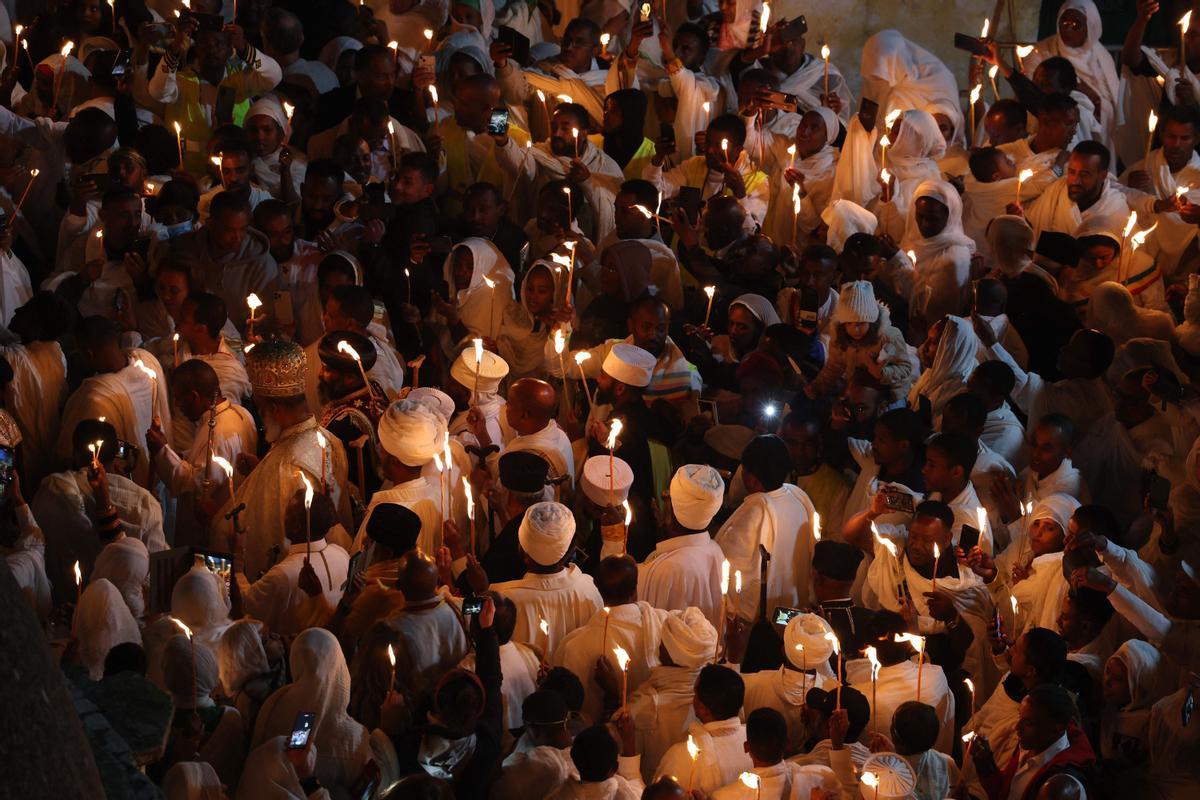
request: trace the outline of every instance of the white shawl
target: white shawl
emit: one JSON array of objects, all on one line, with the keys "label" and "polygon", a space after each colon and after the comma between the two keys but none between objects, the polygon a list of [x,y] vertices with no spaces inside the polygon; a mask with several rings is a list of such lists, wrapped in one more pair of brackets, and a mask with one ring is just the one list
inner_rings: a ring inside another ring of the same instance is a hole
[{"label": "white shawl", "polygon": [[[512,299],[513,273],[507,261],[493,243],[485,239],[472,237],[461,242],[453,248],[443,264],[443,276],[453,296],[451,300],[457,307],[463,324],[467,327],[471,337],[497,338],[507,306]],[[460,247],[470,249],[473,261],[473,272],[468,288],[456,291],[453,273],[453,265],[455,254]],[[485,276],[496,284],[494,289],[488,287],[484,280]]]},{"label": "white shawl", "polygon": [[977,354],[979,347],[979,340],[970,322],[960,317],[946,316],[946,324],[939,342],[932,365],[921,373],[909,394],[908,401],[910,407],[917,408],[920,396],[928,397],[931,405],[934,421],[938,420],[945,405],[951,398],[965,390],[967,381],[977,365]]},{"label": "white shawl", "polygon": [[[915,253],[913,289],[910,301],[913,315],[923,314],[931,324],[945,315],[961,313],[966,303],[969,284],[971,257],[976,245],[962,230],[962,204],[957,191],[952,185],[940,180],[926,180],[916,187],[907,211],[904,237],[901,241],[901,250]],[[947,207],[949,213],[944,228],[934,236],[924,237],[917,225],[915,215],[915,203],[921,198],[932,198]]]},{"label": "white shawl", "polygon": [[142,645],[141,634],[137,623],[118,589],[105,578],[89,582],[80,599],[72,622],[72,635],[78,642],[79,659],[87,669],[92,680],[100,680],[103,676],[105,659],[110,649],[122,643],[130,642]]},{"label": "white shawl", "polygon": [[1113,58],[1101,43],[1102,25],[1100,14],[1093,0],[1065,0],[1056,17],[1056,28],[1063,14],[1069,10],[1081,11],[1086,18],[1087,40],[1081,48],[1071,48],[1066,46],[1057,32],[1052,36],[1038,43],[1033,54],[1025,60],[1026,71],[1031,74],[1042,61],[1053,56],[1061,56],[1069,60],[1075,67],[1079,80],[1089,86],[1100,95],[1102,103],[1100,122],[1109,135],[1110,142],[1116,126],[1124,122],[1118,101],[1120,97],[1119,82]]}]

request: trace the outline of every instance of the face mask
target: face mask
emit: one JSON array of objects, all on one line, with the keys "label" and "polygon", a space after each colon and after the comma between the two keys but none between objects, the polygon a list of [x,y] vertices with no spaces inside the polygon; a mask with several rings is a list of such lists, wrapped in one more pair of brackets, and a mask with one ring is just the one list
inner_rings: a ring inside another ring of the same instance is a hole
[{"label": "face mask", "polygon": [[172,239],[179,235],[193,231],[193,221],[189,219],[182,222],[171,225],[164,226],[169,239]]}]

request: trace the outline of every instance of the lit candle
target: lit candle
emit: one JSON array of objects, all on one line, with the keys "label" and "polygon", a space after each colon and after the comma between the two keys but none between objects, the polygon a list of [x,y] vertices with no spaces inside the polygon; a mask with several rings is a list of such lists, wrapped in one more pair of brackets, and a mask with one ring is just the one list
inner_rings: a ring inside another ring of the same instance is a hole
[{"label": "lit candle", "polygon": [[734,570],[734,587],[735,591],[734,600],[734,615],[736,618],[739,614],[740,608],[740,597],[742,590],[742,574],[740,570]]},{"label": "lit candle", "polygon": [[446,486],[446,503],[447,513],[453,515],[453,502],[452,493],[453,489],[452,480],[453,463],[449,440],[449,433],[445,430],[443,442],[443,459],[447,475]]},{"label": "lit candle", "polygon": [[92,455],[92,465],[93,469],[98,469],[100,466],[99,456],[103,445],[103,440],[97,440],[96,442],[87,444],[87,448]]},{"label": "lit candle", "polygon": [[693,790],[694,784],[694,775],[697,761],[700,749],[696,744],[692,735],[690,733],[687,738],[686,748],[692,762],[689,774],[688,789],[689,794]]},{"label": "lit candle", "polygon": [[478,405],[478,391],[479,375],[481,371],[481,365],[484,349],[483,338],[473,338],[473,342],[476,364],[473,394],[474,399],[473,404]]},{"label": "lit candle", "polygon": [[427,42],[426,47],[427,52],[431,52],[433,43],[434,34],[434,30],[428,28],[423,30],[423,35]]},{"label": "lit candle", "polygon": [[889,136],[885,133],[880,139],[881,159],[881,169],[885,171],[886,169],[886,152],[891,143]]},{"label": "lit candle", "polygon": [[614,469],[614,452],[617,445],[619,435],[623,427],[623,422],[619,419],[612,419],[610,423],[610,429],[606,444],[610,457],[609,484],[610,482],[610,505],[615,505],[615,491],[613,481]]},{"label": "lit candle", "polygon": [[314,495],[314,489],[313,485],[303,470],[298,469],[297,474],[303,482],[304,488],[304,504],[306,512],[306,556],[310,555],[311,551],[311,506]]},{"label": "lit candle", "polygon": [[1014,594],[1010,594],[1010,602],[1013,618],[1014,632],[1017,628],[1017,621],[1019,613],[1019,604]]},{"label": "lit candle", "polygon": [[829,93],[829,62],[831,51],[827,44],[823,44],[821,50],[821,54],[824,64],[824,97],[828,99]]},{"label": "lit candle", "polygon": [[144,373],[151,382],[152,390],[152,420],[155,427],[159,426],[161,422],[157,406],[157,374],[140,359],[134,360],[134,366]]},{"label": "lit candle", "polygon": [[872,693],[871,697],[872,719],[872,730],[877,733],[877,716],[875,710],[877,708],[876,697],[876,689],[877,679],[881,666],[877,654],[877,648],[873,646],[868,646],[863,650],[871,665],[871,683]]},{"label": "lit candle", "polygon": [[1155,112],[1151,110],[1148,117],[1148,137],[1146,142],[1143,169],[1148,172],[1149,170],[1149,160],[1152,148],[1153,138],[1158,122],[1158,117]]},{"label": "lit candle", "polygon": [[605,615],[605,616],[602,640],[602,650],[607,650],[607,634],[611,613],[611,607],[606,606],[602,609]]},{"label": "lit candle", "polygon": [[573,104],[573,96],[566,94],[559,94],[555,97],[561,102],[559,103]]},{"label": "lit candle", "polygon": [[584,361],[588,360],[591,356],[590,352],[586,351],[580,351],[575,354],[575,360],[579,372],[582,385],[588,398],[589,404],[595,405],[595,403],[588,386],[586,377],[584,373],[582,365]]},{"label": "lit candle", "polygon": [[1023,59],[1031,54],[1035,48],[1033,45],[1027,45],[1023,46],[1017,46],[1015,49],[1015,53],[1017,57],[1018,67],[1018,71],[1023,73]]},{"label": "lit candle", "polygon": [[877,776],[872,771],[864,771],[861,778],[862,782],[867,786],[873,789],[873,800],[878,800],[879,781]]},{"label": "lit candle", "polygon": [[760,22],[760,30],[764,32],[767,30],[771,13],[770,4],[764,1],[761,11]]},{"label": "lit candle", "polygon": [[1016,202],[1020,205],[1021,199],[1021,184],[1033,176],[1033,170],[1027,168],[1019,173],[1018,177]]},{"label": "lit candle", "polygon": [[1123,232],[1122,249],[1125,247],[1128,237],[1136,225],[1137,219],[1137,214],[1135,210],[1130,212],[1130,214]]},{"label": "lit candle", "polygon": [[429,92],[434,104],[434,118],[435,128],[438,133],[440,133],[440,115],[439,96],[437,88],[435,85],[429,85]]},{"label": "lit candle", "polygon": [[287,128],[287,132],[290,136],[293,114],[294,116],[295,107],[291,103],[283,102],[282,107],[285,113]]},{"label": "lit candle", "polygon": [[705,114],[705,130],[707,130],[710,120],[711,104],[708,100],[702,103],[702,109]]},{"label": "lit candle", "polygon": [[547,128],[550,126],[550,117],[545,93],[541,89],[536,90],[536,94],[542,106],[546,119]]},{"label": "lit candle", "polygon": [[993,65],[988,72],[989,79],[994,96],[997,101],[1000,99],[997,86],[996,79],[999,68],[997,65]]},{"label": "lit candle", "polygon": [[624,536],[622,546],[622,554],[624,554],[627,540],[628,532],[632,519],[632,510],[628,500],[621,502],[625,512],[624,523]]},{"label": "lit candle", "polygon": [[623,648],[618,645],[613,650],[622,673],[622,711],[627,707],[628,673],[628,667],[630,659],[629,655]]},{"label": "lit candle", "polygon": [[813,520],[813,531],[814,541],[821,541],[821,521],[819,512],[814,511]]},{"label": "lit candle", "polygon": [[976,733],[973,731],[968,731],[962,735],[961,739],[965,744],[964,759],[963,761],[964,767],[968,760],[973,742],[976,737]]},{"label": "lit candle", "polygon": [[580,131],[576,126],[571,129],[574,142],[574,154],[575,158],[579,158],[580,154],[580,146],[579,135]]},{"label": "lit candle", "polygon": [[405,267],[404,270],[404,274],[406,278],[407,294],[407,301],[408,305],[412,305],[412,295],[411,274],[409,268]]},{"label": "lit candle", "polygon": [[971,698],[971,714],[975,714],[975,687],[973,681],[968,677],[964,677],[964,682],[970,692]]},{"label": "lit candle", "polygon": [[68,41],[63,47],[60,52],[62,57],[62,60],[59,65],[53,91],[53,100],[52,105],[57,109],[58,98],[61,85],[67,62],[71,52],[75,46],[73,41]]},{"label": "lit candle", "polygon": [[246,302],[250,312],[249,322],[252,323],[255,319],[255,314],[258,308],[262,307],[262,302],[258,296],[253,292],[246,297]]},{"label": "lit candle", "polygon": [[788,169],[794,168],[795,157],[796,155],[797,149],[795,144],[791,144],[787,149],[787,153],[789,154],[789,162]]},{"label": "lit candle", "polygon": [[792,200],[793,214],[792,237],[794,243],[798,238],[797,230],[799,214],[802,209],[802,203],[801,184],[797,183],[793,185]]},{"label": "lit candle", "polygon": [[729,147],[729,143],[727,138],[723,138],[721,141],[721,149],[723,153],[725,159],[728,164],[729,162],[729,155],[728,151]]},{"label": "lit candle", "polygon": [[464,475],[461,479],[465,495],[466,503],[466,510],[470,525],[470,548],[469,552],[473,555],[476,551],[476,530],[474,504],[471,486],[468,478]]},{"label": "lit candle", "polygon": [[390,674],[385,695],[390,695],[393,690],[395,679],[396,658],[393,645],[389,643],[387,647],[387,655],[390,666]]},{"label": "lit candle", "polygon": [[722,561],[720,588],[721,589],[722,609],[720,620],[721,624],[720,627],[717,646],[720,649],[724,647],[724,635],[728,612],[728,596],[731,565],[727,558]]},{"label": "lit candle", "polygon": [[568,206],[568,216],[567,227],[569,231],[573,223],[573,213],[572,194],[569,186],[564,186],[562,189],[563,194],[566,195]]},{"label": "lit candle", "polygon": [[190,628],[180,620],[174,617],[170,617],[171,621],[180,628],[189,641],[191,650],[192,670],[192,683],[193,709],[198,699],[196,696],[198,692],[197,687],[198,683],[197,678],[197,673],[196,654],[194,636]]},{"label": "lit candle", "polygon": [[824,635],[824,639],[830,642],[836,655],[838,656],[837,663],[837,676],[838,683],[837,688],[835,709],[841,709],[840,700],[842,684],[842,654],[838,637],[834,632],[830,631]]},{"label": "lit candle", "polygon": [[184,148],[181,125],[178,121],[174,121],[173,126],[176,134],[179,158],[180,162],[180,168],[183,168],[184,160]]},{"label": "lit candle", "polygon": [[36,178],[40,172],[38,168],[32,168],[30,171],[30,177],[21,195],[17,205],[17,209],[20,210]]},{"label": "lit candle", "polygon": [[982,84],[977,84],[971,91],[969,97],[970,105],[969,109],[970,119],[970,126],[968,136],[967,146],[970,147],[975,137],[976,126],[975,119],[975,104],[979,101],[982,90]]},{"label": "lit candle", "polygon": [[172,335],[173,347],[173,366],[178,367],[179,360],[178,359],[178,347],[180,336],[178,332],[177,332]]},{"label": "lit candle", "polygon": [[390,163],[393,171],[397,170],[397,145],[395,137],[395,133],[394,122],[389,118],[387,125]]},{"label": "lit candle", "polygon": [[441,457],[439,453],[434,453],[433,458],[435,466],[439,474],[439,500],[441,515],[443,522],[446,520],[445,497],[445,469]]},{"label": "lit candle", "polygon": [[360,375],[364,383],[364,386],[370,394],[370,384],[359,353],[351,346],[347,340],[340,340],[337,345],[337,351],[348,355],[356,364],[360,371]]},{"label": "lit candle", "polygon": [[212,457],[212,462],[222,469],[226,476],[229,485],[230,495],[232,497],[235,491],[234,472],[234,468],[230,461],[219,455],[215,454]]},{"label": "lit candle", "polygon": [[980,39],[987,40],[990,27],[990,18],[985,18],[984,22],[981,29]]},{"label": "lit candle", "polygon": [[549,638],[549,623],[545,618],[541,618],[539,622],[539,629],[543,637],[544,643],[543,652],[544,656],[544,660],[548,660],[549,656],[549,649],[550,645]]},{"label": "lit candle", "polygon": [[1181,29],[1180,40],[1180,73],[1182,76],[1187,68],[1186,47],[1186,35],[1189,29],[1192,12],[1190,9],[1181,18],[1178,23]]},{"label": "lit candle", "polygon": [[494,338],[496,334],[494,326],[495,302],[495,294],[496,282],[487,276],[483,276],[483,281],[490,291],[491,289],[489,301],[489,325],[488,332]]},{"label": "lit candle", "polygon": [[923,657],[925,646],[925,638],[915,634],[907,633],[899,634],[894,634],[894,641],[897,643],[908,642],[918,653],[918,662],[917,693],[916,698],[919,703],[921,694],[921,684],[923,661]]},{"label": "lit candle", "polygon": [[749,771],[740,773],[739,778],[740,782],[747,787],[756,791],[756,800],[761,800],[761,783],[759,775]]},{"label": "lit candle", "polygon": [[708,298],[706,313],[704,319],[703,326],[707,328],[709,321],[712,307],[715,295],[715,291],[716,287],[713,285],[705,286],[703,290]]},{"label": "lit candle", "polygon": [[327,457],[327,441],[322,431],[318,429],[316,432],[316,439],[321,452],[321,471],[320,476],[323,494],[327,493],[326,467]]},{"label": "lit candle", "polygon": [[398,64],[398,43],[395,39],[387,43],[387,47],[392,51],[393,55],[393,61],[394,69]]},{"label": "lit candle", "polygon": [[940,548],[937,542],[933,543],[934,563],[931,592],[936,594],[936,582],[940,557]]},{"label": "lit candle", "polygon": [[73,566],[75,578],[77,586],[77,606],[79,603],[81,598],[82,588],[82,573],[80,563],[77,559]]},{"label": "lit candle", "polygon": [[976,510],[977,526],[981,536],[982,537],[987,528],[988,515],[986,509],[980,505]]},{"label": "lit candle", "polygon": [[608,45],[611,39],[611,35],[607,32],[600,35],[601,51],[601,59],[608,59]]}]

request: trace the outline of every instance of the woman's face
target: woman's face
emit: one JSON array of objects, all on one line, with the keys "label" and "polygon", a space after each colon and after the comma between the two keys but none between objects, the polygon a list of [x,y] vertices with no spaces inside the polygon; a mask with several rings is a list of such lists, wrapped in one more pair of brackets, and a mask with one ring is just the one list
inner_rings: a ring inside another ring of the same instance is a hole
[{"label": "woman's face", "polygon": [[797,128],[795,141],[798,154],[803,158],[809,157],[819,152],[826,145],[827,133],[825,121],[819,113],[809,112],[803,116]]},{"label": "woman's face", "polygon": [[1058,27],[1059,36],[1065,45],[1072,48],[1082,47],[1086,43],[1088,36],[1086,16],[1080,11],[1072,9],[1063,13],[1059,20]]},{"label": "woman's face", "polygon": [[1065,534],[1061,526],[1055,520],[1042,518],[1033,522],[1030,531],[1030,548],[1035,556],[1062,551],[1065,539]]},{"label": "woman's face", "polygon": [[944,319],[933,325],[930,329],[918,352],[919,359],[923,367],[927,368],[932,365],[942,336],[944,332],[946,323]]},{"label": "woman's face", "polygon": [[1129,704],[1132,700],[1130,694],[1128,676],[1128,669],[1123,660],[1116,658],[1110,658],[1105,665],[1102,683],[1102,690],[1105,704],[1110,707],[1119,709]]},{"label": "woman's face", "polygon": [[754,346],[759,327],[757,319],[743,306],[737,305],[730,309],[728,317],[727,332],[735,351],[741,354],[748,353]]},{"label": "woman's face", "polygon": [[102,22],[102,17],[100,0],[79,0],[77,7],[77,20],[82,31],[86,33],[93,33],[100,29]]},{"label": "woman's face", "polygon": [[457,291],[469,288],[474,270],[473,255],[470,249],[466,247],[458,247],[454,252],[452,267],[452,274]]},{"label": "woman's face", "polygon": [[736,23],[738,0],[720,0],[719,4],[719,8],[723,21],[727,24],[731,24]]},{"label": "woman's face", "polygon": [[944,230],[948,222],[949,210],[945,204],[931,197],[921,197],[915,202],[914,215],[916,224],[923,237],[928,238],[938,235]]},{"label": "woman's face", "polygon": [[948,144],[952,141],[954,130],[953,122],[946,114],[940,113],[934,113],[933,116],[938,126],[938,128],[945,142]]},{"label": "woman's face", "polygon": [[156,294],[171,315],[177,318],[179,310],[188,293],[188,282],[183,274],[173,271],[161,271],[156,279],[155,286]]},{"label": "woman's face", "polygon": [[526,306],[530,313],[536,315],[549,311],[554,301],[554,283],[546,267],[541,267],[530,272],[526,277],[522,285],[522,290]]}]

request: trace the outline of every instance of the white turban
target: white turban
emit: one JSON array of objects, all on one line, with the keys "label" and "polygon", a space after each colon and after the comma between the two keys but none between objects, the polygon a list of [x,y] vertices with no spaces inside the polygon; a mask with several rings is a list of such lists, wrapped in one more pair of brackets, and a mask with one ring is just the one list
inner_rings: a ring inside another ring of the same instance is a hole
[{"label": "white turban", "polygon": [[891,752],[882,752],[871,755],[862,766],[862,772],[872,772],[878,780],[878,789],[871,788],[860,782],[860,791],[864,800],[886,800],[912,797],[916,786],[911,767],[902,756]]},{"label": "white turban", "polygon": [[1065,536],[1068,529],[1068,523],[1075,510],[1081,506],[1080,502],[1070,495],[1055,493],[1042,498],[1035,506],[1030,518],[1030,524],[1041,519],[1049,519],[1057,523]]},{"label": "white turban", "polygon": [[636,387],[644,388],[650,383],[656,363],[654,356],[642,348],[626,343],[618,343],[610,350],[603,363],[602,368],[604,372],[619,382]]},{"label": "white turban", "polygon": [[670,611],[663,620],[661,631],[661,641],[675,665],[688,668],[698,668],[709,662],[716,655],[717,631],[697,607],[689,607],[682,611]]},{"label": "white turban", "polygon": [[687,464],[677,470],[670,483],[670,495],[672,511],[679,524],[685,528],[698,531],[707,529],[713,517],[720,509],[724,498],[725,484],[719,473],[713,468],[707,465]]},{"label": "white turban", "polygon": [[386,452],[410,467],[419,467],[428,463],[443,449],[445,425],[441,418],[422,403],[407,398],[393,403],[387,410],[379,422],[378,431],[381,444]]},{"label": "white turban", "polygon": [[[509,364],[497,354],[485,350],[480,361],[478,388],[479,393],[496,393],[499,389],[500,383],[509,373]],[[468,347],[451,363],[450,376],[464,387],[473,390],[475,389],[476,360],[473,347]]]},{"label": "white turban", "polygon": [[406,399],[412,400],[419,403],[435,413],[448,423],[454,416],[456,409],[453,399],[446,393],[438,389],[430,387],[419,387],[411,390]]},{"label": "white turban", "polygon": [[272,95],[267,94],[261,97],[250,106],[245,115],[247,120],[254,116],[266,116],[277,123],[286,136],[288,132],[287,117],[280,101]]},{"label": "white turban", "polygon": [[833,652],[833,643],[823,637],[832,631],[832,627],[822,618],[813,613],[804,613],[791,618],[785,628],[784,635],[785,652],[789,660],[795,667],[813,669],[828,661]]},{"label": "white turban", "polygon": [[612,465],[610,485],[610,457],[606,455],[589,457],[582,468],[581,487],[589,500],[601,507],[617,506],[627,500],[629,490],[634,480],[633,469],[623,460],[614,456],[611,460]]},{"label": "white turban", "polygon": [[570,548],[575,533],[576,525],[573,513],[565,506],[556,502],[540,502],[532,506],[527,510],[518,530],[518,538],[522,549],[536,563],[543,566],[550,566],[559,562]]},{"label": "white turban", "polygon": [[875,215],[850,200],[838,199],[826,207],[821,216],[828,228],[827,244],[840,253],[844,247],[846,240],[856,233],[874,234],[878,226],[878,220]]}]

